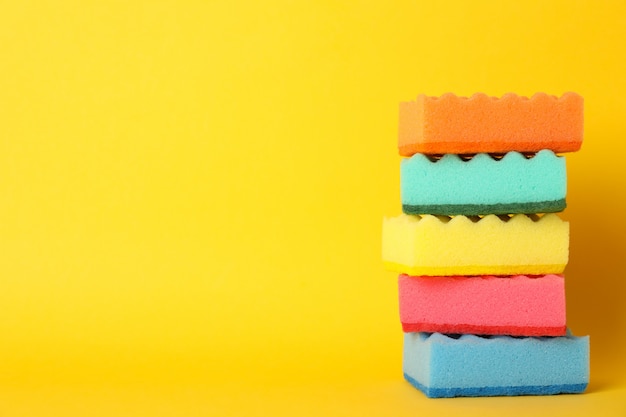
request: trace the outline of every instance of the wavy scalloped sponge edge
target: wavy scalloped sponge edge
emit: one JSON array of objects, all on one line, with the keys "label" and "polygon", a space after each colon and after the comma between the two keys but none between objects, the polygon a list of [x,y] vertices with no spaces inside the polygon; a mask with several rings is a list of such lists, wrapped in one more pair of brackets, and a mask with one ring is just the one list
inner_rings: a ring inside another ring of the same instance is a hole
[{"label": "wavy scalloped sponge edge", "polygon": [[555,155],[551,150],[542,150],[529,158],[518,152],[510,152],[498,159],[485,153],[476,154],[473,158],[466,160],[455,154],[447,154],[440,158],[434,160],[423,154],[416,154],[401,161],[401,196],[403,212],[409,214],[466,215],[560,212],[566,207],[566,169],[565,158]]},{"label": "wavy scalloped sponge edge", "polygon": [[414,101],[400,103],[398,141],[399,155],[410,156],[416,153],[437,154],[505,153],[510,151],[527,152],[537,152],[542,149],[549,149],[557,153],[577,151],[581,146],[583,137],[583,98],[576,93],[568,92],[559,98],[543,93],[537,93],[529,98],[510,93],[506,94],[500,98],[490,97],[482,93],[475,94],[469,98],[457,96],[451,93],[445,94],[440,97],[430,97],[422,94]]},{"label": "wavy scalloped sponge edge", "polygon": [[473,335],[448,335],[437,333],[404,333],[403,367],[404,375],[407,381],[430,397],[541,395],[547,395],[565,393],[581,393],[586,389],[589,379],[589,336],[579,337],[572,336],[569,332],[564,337],[529,337],[519,338],[508,336],[481,337]]},{"label": "wavy scalloped sponge edge", "polygon": [[535,277],[520,275],[508,277],[481,276],[471,277],[413,277],[401,274],[398,279],[400,321],[404,332],[432,332],[447,333],[496,334],[518,336],[563,336],[566,332],[566,311],[564,279],[562,275],[546,275]]},{"label": "wavy scalloped sponge edge", "polygon": [[538,275],[562,273],[568,261],[569,251],[569,223],[561,219],[557,214],[550,213],[542,216],[520,214],[509,216],[488,215],[484,217],[416,215],[401,214],[400,216],[383,219],[382,257],[386,268],[392,271],[414,276],[497,275]]}]

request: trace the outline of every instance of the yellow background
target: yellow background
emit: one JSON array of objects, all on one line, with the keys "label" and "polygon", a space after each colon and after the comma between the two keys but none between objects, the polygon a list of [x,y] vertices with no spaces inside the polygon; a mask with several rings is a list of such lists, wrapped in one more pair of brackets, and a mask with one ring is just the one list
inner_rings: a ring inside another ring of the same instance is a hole
[{"label": "yellow background", "polygon": [[[413,416],[424,413],[478,415],[626,415],[625,316],[625,175],[620,154],[626,149],[626,5],[617,1],[441,1],[117,1],[2,1],[0,12],[0,416],[375,415]],[[539,90],[558,95],[571,90],[585,96],[585,140],[581,152],[568,156],[568,208],[564,215],[571,223],[571,260],[566,272],[569,325],[577,335],[591,334],[591,382],[586,395],[571,396],[429,400],[402,380],[395,274],[383,270],[380,254],[382,216],[399,214],[399,158],[396,151],[398,101],[413,99],[418,93],[469,95],[478,91],[497,96],[511,91],[528,96]]]}]

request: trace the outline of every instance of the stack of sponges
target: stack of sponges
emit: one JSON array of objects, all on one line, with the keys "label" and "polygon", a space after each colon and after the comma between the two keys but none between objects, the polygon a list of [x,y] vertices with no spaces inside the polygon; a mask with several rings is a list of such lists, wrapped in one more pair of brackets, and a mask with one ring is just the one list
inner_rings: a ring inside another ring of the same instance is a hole
[{"label": "stack of sponges", "polygon": [[383,221],[383,259],[387,268],[398,273],[400,317],[404,334],[403,370],[405,379],[431,397],[514,395],[537,395],[583,392],[589,381],[589,337],[575,337],[566,328],[564,269],[568,260],[570,226],[555,213],[565,209],[566,170],[564,157],[557,154],[578,150],[583,142],[583,98],[573,92],[559,98],[538,92],[530,99],[512,94],[497,98],[478,93],[469,98],[447,94],[440,97],[418,96],[417,100],[400,104],[399,151],[406,158],[401,161],[401,194],[403,214]]}]

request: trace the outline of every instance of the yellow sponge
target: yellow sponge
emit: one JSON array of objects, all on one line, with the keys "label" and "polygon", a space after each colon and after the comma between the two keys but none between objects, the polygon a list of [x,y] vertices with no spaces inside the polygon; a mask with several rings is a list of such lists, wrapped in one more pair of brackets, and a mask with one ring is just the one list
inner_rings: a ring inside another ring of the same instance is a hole
[{"label": "yellow sponge", "polygon": [[497,216],[492,214],[483,217],[467,216],[402,215],[392,218],[385,218],[383,222],[383,260],[387,269],[397,272],[415,276],[464,275],[513,275],[517,274],[534,275],[562,273],[568,261],[569,241],[569,224],[559,218],[557,214],[553,213],[541,216],[521,214]]}]

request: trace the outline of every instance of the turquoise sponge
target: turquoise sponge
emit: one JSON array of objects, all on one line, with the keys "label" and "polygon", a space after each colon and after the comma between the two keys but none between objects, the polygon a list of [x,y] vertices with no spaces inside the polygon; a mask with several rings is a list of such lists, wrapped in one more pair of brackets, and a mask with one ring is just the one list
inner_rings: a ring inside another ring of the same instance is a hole
[{"label": "turquoise sponge", "polygon": [[542,150],[529,158],[518,152],[509,152],[499,159],[483,152],[466,161],[458,155],[448,154],[434,160],[423,154],[416,154],[409,158],[403,159],[401,163],[401,196],[404,214],[464,215],[535,213],[560,212],[566,207],[566,169],[564,157],[557,156],[551,150]]},{"label": "turquoise sponge", "polygon": [[528,337],[460,335],[446,335],[438,333],[404,333],[403,367],[405,379],[429,397],[542,395],[565,393],[579,393],[585,391],[589,378],[589,337],[574,337],[569,333],[564,337]]}]

